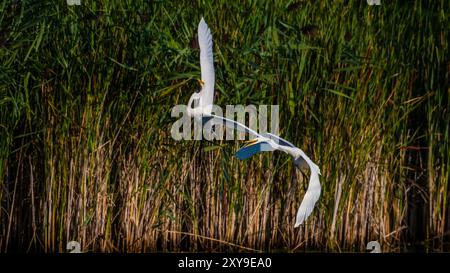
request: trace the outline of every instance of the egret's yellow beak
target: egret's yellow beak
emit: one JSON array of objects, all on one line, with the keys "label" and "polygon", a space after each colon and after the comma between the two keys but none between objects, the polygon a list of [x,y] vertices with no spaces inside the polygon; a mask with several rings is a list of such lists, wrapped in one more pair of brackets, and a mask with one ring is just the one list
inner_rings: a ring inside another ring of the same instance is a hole
[{"label": "egret's yellow beak", "polygon": [[205,84],[204,81],[203,81],[200,79],[198,79],[199,84],[202,86]]},{"label": "egret's yellow beak", "polygon": [[258,141],[258,139],[254,139],[246,141],[245,140],[246,146],[245,144],[246,147],[256,144]]}]

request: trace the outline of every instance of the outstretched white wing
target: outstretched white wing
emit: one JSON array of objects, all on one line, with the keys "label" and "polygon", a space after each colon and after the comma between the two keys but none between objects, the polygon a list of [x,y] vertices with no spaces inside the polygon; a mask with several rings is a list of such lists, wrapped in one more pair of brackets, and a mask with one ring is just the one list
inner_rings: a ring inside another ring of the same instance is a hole
[{"label": "outstretched white wing", "polygon": [[[271,135],[271,140],[279,138],[280,143],[282,142],[290,144],[290,145],[277,144],[277,149],[285,152],[291,155],[294,159],[297,167],[302,168],[302,164],[307,165],[310,169],[310,178],[307,190],[304,196],[301,204],[297,212],[296,221],[294,227],[298,227],[306,220],[313,210],[315,205],[319,198],[321,193],[321,187],[319,178],[320,172],[320,168],[300,149],[294,146],[285,140],[274,135]],[[301,164],[297,163],[301,161]]]},{"label": "outstretched white wing", "polygon": [[308,188],[305,194],[296,216],[296,222],[294,228],[300,226],[311,213],[314,207],[320,196],[321,192],[321,188],[319,178],[319,173],[314,169],[316,168],[311,168],[311,173]]},{"label": "outstretched white wing", "polygon": [[221,124],[231,129],[232,129],[252,135],[256,137],[260,137],[260,136],[257,132],[242,124],[236,121],[230,119],[215,115],[207,115],[209,116],[204,116],[204,118],[205,122],[209,122],[212,118],[214,124]]},{"label": "outstretched white wing", "polygon": [[261,135],[270,139],[274,140],[277,144],[291,147],[295,147],[295,145],[294,145],[288,141],[276,135],[266,132],[268,133],[261,133]]},{"label": "outstretched white wing", "polygon": [[[321,193],[321,187],[319,177],[321,175],[320,168],[300,149],[296,147],[294,148],[287,148],[280,146],[280,150],[284,150],[290,154],[294,157],[295,162],[299,161],[300,159],[309,166],[310,170],[310,178],[307,190],[304,196],[300,206],[297,212],[296,221],[294,227],[298,227],[306,220],[313,210],[315,205],[319,198]],[[295,164],[300,168],[302,166],[299,164]]]},{"label": "outstretched white wing", "polygon": [[211,113],[213,101],[214,93],[215,74],[214,67],[212,43],[212,39],[211,32],[206,23],[204,19],[202,18],[198,26],[198,41],[200,49],[200,55],[201,77],[203,84],[201,92],[202,94],[202,106],[204,110],[204,113],[209,114]]},{"label": "outstretched white wing", "polygon": [[295,225],[294,227],[300,226],[309,216],[312,212],[321,194],[321,187],[319,178],[320,172],[320,168],[301,150],[288,141],[278,136],[268,133],[259,134],[239,122],[215,115],[210,115],[208,116],[203,116],[204,122],[208,122],[212,120],[215,124],[221,124],[227,127],[256,136],[257,139],[265,138],[274,141],[275,148],[270,148],[268,141],[259,141],[241,148],[236,154],[239,160],[246,159],[259,152],[272,151],[275,149],[283,151],[293,156],[297,167],[301,168],[307,166],[311,169],[309,184],[301,204],[297,212]]}]

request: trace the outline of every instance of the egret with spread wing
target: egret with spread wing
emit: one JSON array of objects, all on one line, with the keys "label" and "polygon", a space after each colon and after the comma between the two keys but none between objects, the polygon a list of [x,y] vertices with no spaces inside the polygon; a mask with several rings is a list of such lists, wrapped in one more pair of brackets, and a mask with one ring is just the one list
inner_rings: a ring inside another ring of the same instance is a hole
[{"label": "egret with spread wing", "polygon": [[198,116],[211,114],[212,111],[214,92],[215,74],[214,69],[211,31],[208,27],[203,18],[202,18],[198,26],[198,41],[200,49],[201,80],[200,81],[202,87],[200,92],[195,92],[190,98],[187,107],[187,114],[190,116]]},{"label": "egret with spread wing", "polygon": [[249,143],[236,152],[236,156],[238,159],[243,160],[252,156],[259,152],[279,150],[284,152],[290,155],[294,158],[294,162],[297,168],[301,168],[305,166],[305,163],[310,169],[310,178],[308,187],[304,197],[296,215],[296,221],[294,227],[297,227],[301,225],[311,213],[321,194],[321,187],[319,179],[320,169],[303,151],[284,139],[270,133],[262,133],[260,134],[240,123],[226,118],[214,115],[203,116],[204,121],[209,122],[212,120],[214,124],[222,124],[230,128],[253,135],[256,138],[247,142]]},{"label": "egret with spread wing", "polygon": [[200,48],[201,81],[202,87],[201,91],[193,94],[190,98],[187,107],[187,115],[195,117],[202,118],[203,123],[210,122],[214,124],[221,124],[233,129],[246,133],[255,137],[255,138],[237,152],[236,155],[238,159],[243,160],[252,156],[259,152],[279,150],[289,154],[294,158],[295,165],[300,168],[308,165],[311,171],[309,185],[296,216],[295,228],[301,225],[311,213],[320,196],[321,188],[319,179],[320,171],[319,167],[300,149],[289,142],[275,135],[268,133],[259,133],[236,121],[212,114],[212,110],[214,93],[214,83],[215,79],[212,48],[212,38],[210,30],[202,17],[198,27],[198,40]]}]

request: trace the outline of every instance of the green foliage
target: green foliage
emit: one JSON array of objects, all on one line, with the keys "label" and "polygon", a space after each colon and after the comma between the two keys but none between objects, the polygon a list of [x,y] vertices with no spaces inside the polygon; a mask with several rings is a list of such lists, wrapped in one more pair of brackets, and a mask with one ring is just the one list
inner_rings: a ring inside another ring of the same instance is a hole
[{"label": "green foliage", "polygon": [[[320,250],[324,251],[363,250],[369,240],[378,240],[387,250],[400,251],[414,247],[425,247],[428,251],[449,250],[449,176],[450,168],[449,8],[448,0],[395,3],[383,0],[381,6],[369,6],[363,1],[171,1],[114,0],[82,1],[82,6],[67,6],[65,1],[18,1],[6,0],[0,7],[0,250],[19,249],[25,251],[64,251],[67,241],[78,240],[84,251],[201,251],[259,250],[276,251]],[[322,168],[322,195],[312,215],[301,228],[293,229],[295,214],[305,191],[309,176],[295,171],[289,157],[281,153],[263,154],[241,163],[232,156],[241,143],[222,141],[174,141],[170,136],[172,106],[186,103],[193,91],[199,88],[199,51],[196,42],[197,25],[203,15],[213,34],[216,77],[215,104],[279,104],[281,135],[304,150]]]}]

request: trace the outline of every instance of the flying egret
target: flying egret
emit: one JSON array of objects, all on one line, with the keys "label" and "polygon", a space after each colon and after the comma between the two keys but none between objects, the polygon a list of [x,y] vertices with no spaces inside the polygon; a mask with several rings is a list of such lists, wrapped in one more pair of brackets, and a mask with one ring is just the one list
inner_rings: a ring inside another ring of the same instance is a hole
[{"label": "flying egret", "polygon": [[200,92],[191,95],[187,107],[187,115],[202,119],[202,123],[211,122],[214,124],[221,124],[225,126],[254,136],[256,138],[251,140],[236,153],[236,157],[241,160],[247,159],[259,152],[279,150],[291,155],[294,159],[295,166],[299,168],[308,166],[311,171],[308,187],[297,213],[294,227],[300,226],[311,213],[321,194],[321,187],[319,179],[320,169],[303,151],[281,137],[268,133],[259,133],[236,121],[212,114],[212,109],[214,93],[214,82],[215,80],[212,47],[212,38],[210,30],[202,17],[198,27],[198,40],[200,48],[201,80],[202,88]]},{"label": "flying egret", "polygon": [[211,114],[212,111],[214,92],[215,74],[213,61],[212,38],[210,30],[202,17],[198,27],[198,41],[200,49],[201,85],[202,87],[200,92],[195,92],[190,98],[187,106],[187,114],[190,116],[194,116],[198,117],[202,115],[206,115]]},{"label": "flying egret", "polygon": [[297,168],[302,168],[307,165],[310,169],[310,178],[308,187],[297,213],[294,227],[297,227],[301,225],[311,213],[321,194],[321,187],[319,177],[321,175],[320,168],[300,149],[281,137],[268,133],[259,133],[236,121],[215,115],[202,116],[205,122],[213,121],[214,124],[222,124],[230,128],[255,136],[255,139],[248,141],[246,145],[236,152],[236,157],[241,160],[246,159],[260,152],[279,150],[291,155],[294,159],[294,163]]}]

